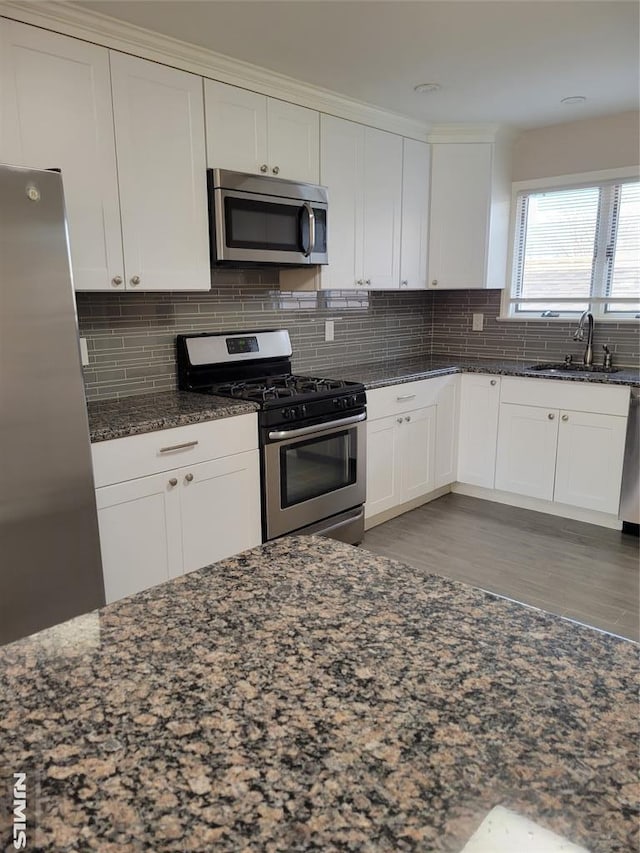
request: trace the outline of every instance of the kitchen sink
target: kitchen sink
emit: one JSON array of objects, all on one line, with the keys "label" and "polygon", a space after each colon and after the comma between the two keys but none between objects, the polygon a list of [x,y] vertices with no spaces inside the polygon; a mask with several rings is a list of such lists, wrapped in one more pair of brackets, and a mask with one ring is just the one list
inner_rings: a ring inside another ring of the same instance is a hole
[{"label": "kitchen sink", "polygon": [[605,367],[601,365],[591,365],[589,366],[577,363],[563,363],[543,363],[531,365],[528,369],[530,370],[551,373],[570,373],[577,372],[600,373],[613,373],[618,372],[619,368],[609,367]]}]

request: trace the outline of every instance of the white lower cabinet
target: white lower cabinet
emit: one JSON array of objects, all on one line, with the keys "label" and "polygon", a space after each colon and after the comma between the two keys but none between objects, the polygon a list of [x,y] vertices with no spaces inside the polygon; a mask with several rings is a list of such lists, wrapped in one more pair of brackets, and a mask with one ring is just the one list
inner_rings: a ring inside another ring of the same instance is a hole
[{"label": "white lower cabinet", "polygon": [[466,374],[461,377],[460,396],[459,440],[457,481],[493,489],[496,459],[496,447],[500,398],[500,377],[480,374]]},{"label": "white lower cabinet", "polygon": [[[255,414],[99,443],[93,446],[96,495],[106,597],[108,603],[235,554],[261,543],[259,458]],[[143,476],[139,474],[159,467],[165,470]],[[223,456],[227,436],[226,448],[235,452]],[[122,481],[100,484],[115,477]],[[219,456],[214,459],[201,459],[209,454]],[[254,446],[248,450],[239,449],[248,444]]]},{"label": "white lower cabinet", "polygon": [[[605,386],[596,387],[583,384],[532,380],[504,379],[500,408],[495,481],[495,489],[613,515],[618,513],[629,396],[629,388]],[[567,404],[567,408],[559,407],[560,402]]]},{"label": "white lower cabinet", "polygon": [[455,479],[456,433],[452,426],[456,419],[458,376],[448,376],[391,386],[368,392],[367,457],[367,496],[364,515],[370,518],[422,497]]}]

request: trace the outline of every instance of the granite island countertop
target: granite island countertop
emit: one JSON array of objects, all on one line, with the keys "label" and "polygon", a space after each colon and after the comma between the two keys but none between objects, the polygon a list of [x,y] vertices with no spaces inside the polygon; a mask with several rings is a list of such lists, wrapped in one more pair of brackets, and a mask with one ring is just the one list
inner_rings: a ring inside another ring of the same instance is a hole
[{"label": "granite island countertop", "polygon": [[561,375],[530,369],[534,361],[503,360],[461,357],[450,355],[427,355],[423,356],[336,367],[317,368],[316,373],[331,378],[362,382],[368,390],[395,384],[399,384],[437,376],[459,373],[481,373],[555,380],[562,381],[573,381],[615,385],[640,386],[640,370],[628,367],[621,367],[614,373],[591,373],[578,371]]},{"label": "granite island countertop", "polygon": [[257,411],[258,406],[250,402],[185,391],[167,391],[158,393],[134,395],[118,399],[91,401],[87,404],[90,438],[91,442],[104,441],[133,435],[249,413]]},{"label": "granite island countertop", "polygon": [[638,842],[638,645],[330,540],[287,536],[0,649],[0,767],[26,771],[37,790],[38,822],[35,844],[38,851],[156,851],[440,851],[459,852],[489,810],[500,803],[596,853],[635,852]]}]

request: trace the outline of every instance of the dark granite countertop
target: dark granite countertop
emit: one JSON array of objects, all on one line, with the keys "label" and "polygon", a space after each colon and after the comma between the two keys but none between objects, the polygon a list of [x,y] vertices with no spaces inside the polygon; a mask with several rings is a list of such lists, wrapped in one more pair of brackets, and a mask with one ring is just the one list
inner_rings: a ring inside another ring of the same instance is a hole
[{"label": "dark granite countertop", "polygon": [[191,392],[175,391],[168,391],[151,394],[136,395],[114,400],[94,401],[88,403],[89,428],[91,441],[96,442],[228,417],[257,411],[258,406],[250,402],[235,400]]},{"label": "dark granite countertop", "polygon": [[581,372],[575,372],[561,375],[531,370],[532,361],[500,360],[462,357],[435,354],[403,359],[385,361],[340,367],[317,368],[316,372],[332,378],[363,382],[367,389],[372,389],[437,376],[464,372],[494,374],[566,381],[575,381],[615,385],[640,386],[640,370],[624,367],[612,374]]},{"label": "dark granite countertop", "polygon": [[67,851],[201,851],[459,851],[490,809],[499,803],[596,853],[630,853],[638,847],[638,648],[635,644],[330,540],[292,537],[278,540],[0,649],[0,766],[6,772],[26,771],[37,792],[36,850],[63,853]]}]

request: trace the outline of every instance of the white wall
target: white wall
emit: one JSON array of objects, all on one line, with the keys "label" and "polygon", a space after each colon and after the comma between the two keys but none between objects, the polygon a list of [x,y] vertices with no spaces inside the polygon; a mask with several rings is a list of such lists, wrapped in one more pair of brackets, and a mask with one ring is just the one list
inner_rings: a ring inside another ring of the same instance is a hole
[{"label": "white wall", "polygon": [[518,181],[629,166],[637,166],[640,161],[640,112],[633,111],[605,117],[578,121],[524,131],[514,146],[513,181]]}]

